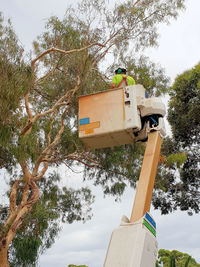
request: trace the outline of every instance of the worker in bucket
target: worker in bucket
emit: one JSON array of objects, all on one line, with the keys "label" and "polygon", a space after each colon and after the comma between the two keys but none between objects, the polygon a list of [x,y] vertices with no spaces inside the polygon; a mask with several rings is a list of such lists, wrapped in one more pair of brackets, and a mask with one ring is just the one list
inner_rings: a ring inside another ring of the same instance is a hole
[{"label": "worker in bucket", "polygon": [[[119,88],[125,86],[135,85],[135,80],[130,76],[126,75],[126,69],[122,68],[117,68],[119,69],[115,70],[115,75],[112,80],[111,88],[113,89],[115,88]],[[149,98],[149,94],[145,89],[145,98]]]},{"label": "worker in bucket", "polygon": [[111,88],[119,88],[125,86],[135,85],[135,80],[131,77],[125,74],[127,73],[126,69],[122,68],[117,68],[119,69],[115,70],[115,75],[112,80],[112,83]]}]

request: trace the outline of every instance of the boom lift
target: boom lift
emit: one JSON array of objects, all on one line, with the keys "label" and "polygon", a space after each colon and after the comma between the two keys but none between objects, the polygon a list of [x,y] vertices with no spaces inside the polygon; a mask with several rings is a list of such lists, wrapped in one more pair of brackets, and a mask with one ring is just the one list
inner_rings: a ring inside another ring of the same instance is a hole
[{"label": "boom lift", "polygon": [[130,220],[125,216],[123,216],[120,226],[113,231],[107,252],[104,267],[155,267],[157,252],[156,229],[156,224],[149,212],[156,173],[160,152],[162,138],[165,134],[165,130],[163,118],[165,114],[165,107],[160,98],[153,97],[151,98],[145,98],[145,88],[141,85],[136,85],[104,91],[85,96],[79,97],[79,135],[86,149],[94,149],[114,146],[133,143],[134,142],[147,141],[147,143],[141,170]]}]

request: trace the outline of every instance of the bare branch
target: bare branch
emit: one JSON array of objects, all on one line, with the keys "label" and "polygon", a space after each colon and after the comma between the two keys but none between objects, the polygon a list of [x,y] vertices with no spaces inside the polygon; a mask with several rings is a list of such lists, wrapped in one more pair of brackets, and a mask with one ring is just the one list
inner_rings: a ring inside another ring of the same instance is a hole
[{"label": "bare branch", "polygon": [[[48,112],[38,114],[33,118],[31,110],[29,106],[28,93],[26,93],[25,96],[25,102],[26,110],[28,117],[29,118],[28,123],[24,128],[20,134],[20,136],[27,134],[31,129],[33,121],[34,122],[40,117],[45,116],[54,111],[59,105],[59,103],[56,103],[53,110],[52,109],[47,111]],[[36,62],[44,56],[52,52],[59,52],[67,55],[68,54],[76,52],[80,52],[95,46],[105,47],[106,46],[98,43],[93,43],[85,47],[78,49],[74,49],[67,51],[53,47],[47,50],[40,55],[31,62],[32,71],[34,72],[34,66]],[[65,95],[64,97],[66,98],[67,96]],[[59,100],[62,101],[62,98]]]},{"label": "bare branch", "polygon": [[24,175],[25,181],[30,182],[31,176],[31,175],[28,169],[27,163],[24,161],[19,163],[21,164],[20,165],[22,169]]},{"label": "bare branch", "polygon": [[121,28],[116,31],[116,32],[112,34],[110,38],[105,42],[105,46],[106,45],[112,40],[123,30],[124,30],[124,27],[121,27]]},{"label": "bare branch", "polygon": [[[60,124],[60,128],[53,142],[51,142],[51,133],[53,125],[53,120],[55,116],[55,113],[53,117],[52,116],[52,121],[50,125],[50,129],[49,133],[47,137],[47,146],[43,151],[37,161],[35,165],[35,167],[32,174],[34,178],[34,181],[40,180],[46,171],[48,167],[48,164],[46,160],[43,159],[49,154],[52,154],[52,150],[57,146],[60,140],[62,134],[64,130],[64,122],[65,116],[64,116],[68,108],[68,106],[63,112]],[[63,104],[64,103],[60,101],[66,100],[65,99],[68,95],[68,100],[65,104],[69,106],[71,103],[71,101],[75,93],[79,88],[80,82],[80,77],[78,76],[77,80],[77,84],[74,89],[70,91],[71,95],[70,95],[68,91],[67,93],[65,96],[65,97],[60,98],[54,106],[53,108],[55,111],[54,107],[55,107],[57,103]],[[43,161],[45,162],[44,166],[42,170],[38,176],[37,174],[40,165]]]},{"label": "bare branch", "polygon": [[46,172],[48,168],[48,162],[43,162],[44,165],[43,168],[38,175],[33,177],[34,182],[35,181],[38,181],[42,179],[42,178]]},{"label": "bare branch", "polygon": [[19,209],[24,206],[27,201],[29,192],[29,184],[27,181],[24,186],[23,191],[22,200],[19,206],[18,205],[18,209]]},{"label": "bare branch", "polygon": [[99,162],[95,160],[90,156],[88,152],[84,152],[78,153],[80,152],[74,152],[74,153],[66,155],[66,156],[58,158],[45,158],[44,161],[53,163],[60,162],[64,162],[66,160],[73,160],[78,162],[86,166],[90,167],[95,168],[99,166],[100,162]]},{"label": "bare branch", "polygon": [[39,95],[48,100],[49,100],[48,96],[47,96],[42,93],[41,92],[41,91],[36,88],[33,88],[33,90],[37,92]]},{"label": "bare branch", "polygon": [[19,186],[19,184],[24,180],[22,179],[15,181],[13,185],[12,186],[10,196],[10,206],[9,215],[7,219],[5,225],[4,223],[3,232],[5,232],[7,228],[7,227],[16,215],[16,202],[17,190]]},{"label": "bare branch", "polygon": [[132,5],[135,6],[142,0],[138,0]]},{"label": "bare branch", "polygon": [[[104,46],[98,49],[96,54],[98,54],[102,49],[103,48],[107,46],[107,44],[117,36],[121,30],[125,29],[123,27],[121,28],[111,35],[110,38],[105,41]],[[96,63],[96,60],[95,61]]]},{"label": "bare branch", "polygon": [[19,135],[20,136],[26,135],[26,134],[30,133],[32,126],[32,121],[30,120],[29,119],[27,124],[23,129]]},{"label": "bare branch", "polygon": [[15,213],[16,207],[16,198],[17,192],[19,185],[23,180],[22,179],[20,180],[15,181],[13,185],[12,186],[10,196],[10,204],[9,217],[14,211]]},{"label": "bare branch", "polygon": [[[28,130],[29,132],[31,128],[33,123],[37,121],[40,118],[48,115],[54,112],[58,108],[65,105],[69,105],[71,103],[71,99],[74,95],[77,90],[79,89],[80,83],[80,78],[78,75],[77,83],[74,89],[73,89],[69,91],[56,102],[52,108],[42,113],[37,113],[32,119],[28,121],[28,123],[21,132],[20,135],[21,136],[27,134]],[[68,99],[68,101],[67,102],[63,102],[67,97]]]},{"label": "bare branch", "polygon": [[53,142],[48,146],[47,147],[43,152],[44,155],[48,154],[49,152],[50,151],[58,144],[61,136],[64,130],[64,118],[62,118],[61,121],[61,125],[59,130]]},{"label": "bare branch", "polygon": [[57,112],[54,112],[54,114],[51,118],[50,128],[49,132],[47,136],[47,141],[48,147],[50,145],[51,141],[51,137],[53,126],[53,125]]},{"label": "bare branch", "polygon": [[41,58],[46,55],[52,52],[58,52],[66,54],[68,54],[76,52],[80,52],[90,48],[94,46],[97,46],[104,47],[104,45],[98,43],[95,43],[91,44],[85,47],[78,49],[73,49],[68,51],[59,49],[54,47],[51,48],[42,53],[42,54],[33,60],[31,64],[32,68],[34,68],[34,64]]},{"label": "bare branch", "polygon": [[94,65],[104,57],[105,57],[105,56],[114,44],[115,43],[111,43],[109,47],[100,55],[98,56],[94,62]]},{"label": "bare branch", "polygon": [[27,113],[29,120],[33,119],[32,118],[32,114],[29,106],[28,95],[28,91],[25,95],[25,105]]}]

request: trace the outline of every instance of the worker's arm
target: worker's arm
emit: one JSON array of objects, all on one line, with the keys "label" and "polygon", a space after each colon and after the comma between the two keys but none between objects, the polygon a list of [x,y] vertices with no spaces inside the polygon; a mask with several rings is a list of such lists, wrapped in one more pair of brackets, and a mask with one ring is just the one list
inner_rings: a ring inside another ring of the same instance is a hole
[{"label": "worker's arm", "polygon": [[118,86],[116,86],[117,82],[117,76],[115,75],[112,79],[111,88],[114,89],[116,87]]}]

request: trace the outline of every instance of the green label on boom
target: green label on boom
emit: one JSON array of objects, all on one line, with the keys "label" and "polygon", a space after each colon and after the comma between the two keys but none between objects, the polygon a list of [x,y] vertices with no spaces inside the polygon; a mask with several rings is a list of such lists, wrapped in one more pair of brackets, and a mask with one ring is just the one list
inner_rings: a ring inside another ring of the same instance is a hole
[{"label": "green label on boom", "polygon": [[143,223],[156,238],[156,232],[150,224],[149,224],[144,218]]}]

